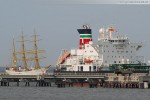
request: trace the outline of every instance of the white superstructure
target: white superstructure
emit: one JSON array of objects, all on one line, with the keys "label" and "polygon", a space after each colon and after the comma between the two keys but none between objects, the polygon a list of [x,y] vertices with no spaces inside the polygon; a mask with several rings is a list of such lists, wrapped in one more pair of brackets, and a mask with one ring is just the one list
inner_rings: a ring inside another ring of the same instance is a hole
[{"label": "white superstructure", "polygon": [[91,44],[85,44],[85,49],[81,50],[82,49],[72,49],[70,52],[70,56],[67,58],[66,58],[64,63],[60,65],[62,66],[59,67],[65,68],[66,71],[97,71],[100,67],[102,63],[102,56],[99,56],[99,54],[94,48]]},{"label": "white superstructure", "polygon": [[142,63],[144,62],[144,58],[142,56],[138,56],[138,50],[142,47],[142,43],[134,43],[130,42],[128,38],[124,36],[122,36],[118,33],[116,29],[112,27],[110,27],[106,29],[102,28],[99,30],[100,34],[98,40],[98,44],[97,44],[102,51],[103,57],[103,66],[107,67],[111,65],[112,64],[135,64]]},{"label": "white superstructure", "polygon": [[120,35],[115,28],[111,27],[110,27],[106,29],[102,28],[99,30],[100,34],[98,38],[98,42],[93,44],[92,41],[92,33],[90,28],[88,27],[90,26],[83,25],[84,29],[78,29],[79,35],[80,33],[80,38],[79,49],[73,49],[69,51],[64,51],[60,57],[59,58],[57,63],[58,69],[64,70],[67,71],[94,71],[105,70],[109,70],[109,66],[110,66],[113,64],[134,64],[143,63],[143,60],[144,58],[137,55],[138,54],[137,51],[142,47],[142,43],[131,43],[127,37],[123,36]]},{"label": "white superstructure", "polygon": [[88,26],[84,26],[85,29],[78,29],[78,31],[80,35],[80,42],[79,49],[73,49],[69,51],[63,51],[63,52],[60,56],[57,63],[58,69],[60,69],[66,71],[98,71],[100,67],[102,64],[102,52],[95,47],[92,42],[92,35],[91,30]]}]

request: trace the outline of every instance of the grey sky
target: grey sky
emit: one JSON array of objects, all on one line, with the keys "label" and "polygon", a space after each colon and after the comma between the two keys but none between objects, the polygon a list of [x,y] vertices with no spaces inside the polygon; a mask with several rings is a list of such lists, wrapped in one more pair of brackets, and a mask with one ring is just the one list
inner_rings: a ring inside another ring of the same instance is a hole
[{"label": "grey sky", "polygon": [[[34,29],[40,36],[39,38],[43,40],[39,44],[39,48],[48,51],[44,54],[48,57],[45,59],[41,61],[43,61],[42,65],[55,64],[57,59],[60,54],[61,50],[66,49],[77,48],[78,46],[79,36],[76,30],[78,28],[82,28],[82,24],[89,24],[93,30],[93,38],[94,42],[96,42],[99,34],[98,31],[100,27],[106,27],[113,24],[119,29],[119,32],[126,35],[135,42],[144,42],[144,47],[139,54],[145,55],[146,59],[150,59],[150,53],[149,55],[150,45],[150,38],[149,40],[150,34],[150,10],[149,12],[150,6],[148,5],[113,5],[107,4],[109,5],[99,4],[62,4],[56,5],[58,4],[53,4],[51,0],[43,0],[45,1],[39,0],[1,0],[0,7],[0,35],[1,33],[0,40],[0,66],[10,64],[11,57],[12,39],[13,33],[16,40],[20,40],[20,36],[22,31],[27,35],[26,38],[31,39],[30,35],[33,35]],[[17,44],[17,50],[20,49],[18,42]]]}]

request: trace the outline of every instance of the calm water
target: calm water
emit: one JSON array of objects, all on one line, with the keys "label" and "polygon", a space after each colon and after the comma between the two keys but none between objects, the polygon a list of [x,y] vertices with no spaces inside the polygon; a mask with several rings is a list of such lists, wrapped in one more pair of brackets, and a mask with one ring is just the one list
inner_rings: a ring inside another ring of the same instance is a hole
[{"label": "calm water", "polygon": [[49,87],[0,87],[0,100],[150,100],[150,90],[148,89],[117,89],[99,88],[77,88],[73,87],[69,88],[70,87],[65,88]]},{"label": "calm water", "polygon": [[11,83],[11,86],[9,87],[1,87],[0,85],[0,100],[150,100],[150,89],[121,89],[103,88],[78,88],[74,87],[58,88],[56,86],[50,87],[35,87],[35,84],[30,84],[30,87],[25,87],[23,83],[19,88],[18,86],[17,88],[16,83]]}]

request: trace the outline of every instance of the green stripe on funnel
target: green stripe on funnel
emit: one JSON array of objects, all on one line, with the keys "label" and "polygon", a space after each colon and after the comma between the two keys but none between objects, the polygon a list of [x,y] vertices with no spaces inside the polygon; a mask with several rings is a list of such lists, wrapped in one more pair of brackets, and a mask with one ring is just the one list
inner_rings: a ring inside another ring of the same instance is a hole
[{"label": "green stripe on funnel", "polygon": [[92,35],[80,35],[80,38],[92,38]]}]

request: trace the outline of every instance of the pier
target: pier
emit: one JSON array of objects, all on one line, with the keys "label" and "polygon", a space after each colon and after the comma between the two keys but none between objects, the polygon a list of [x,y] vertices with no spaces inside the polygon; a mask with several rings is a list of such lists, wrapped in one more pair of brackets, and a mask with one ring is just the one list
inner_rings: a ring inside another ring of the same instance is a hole
[{"label": "pier", "polygon": [[54,84],[58,87],[63,87],[67,86],[70,87],[77,86],[84,87],[86,83],[87,84],[89,79],[93,81],[98,81],[103,80],[105,76],[103,74],[87,73],[60,73],[62,74],[58,73],[54,73],[56,74],[40,75],[13,75],[1,74],[0,77],[0,82],[1,82],[0,86],[10,86],[12,82],[13,83],[16,83],[16,86],[20,86],[20,83],[23,83],[25,87],[26,86],[30,86],[30,83],[35,83],[35,86],[40,86],[38,87],[47,86],[52,86],[52,83],[56,83]]},{"label": "pier", "polygon": [[1,74],[0,77],[0,86],[11,86],[12,84],[12,83],[16,86],[23,86],[27,87],[31,86],[42,87],[50,87],[55,86],[59,88],[72,87],[80,87],[97,88],[133,88],[137,88],[146,89],[150,88],[150,76],[143,76],[129,75],[131,76],[118,75],[113,73],[108,75],[107,73],[53,73],[55,74],[39,75],[13,75]]}]

